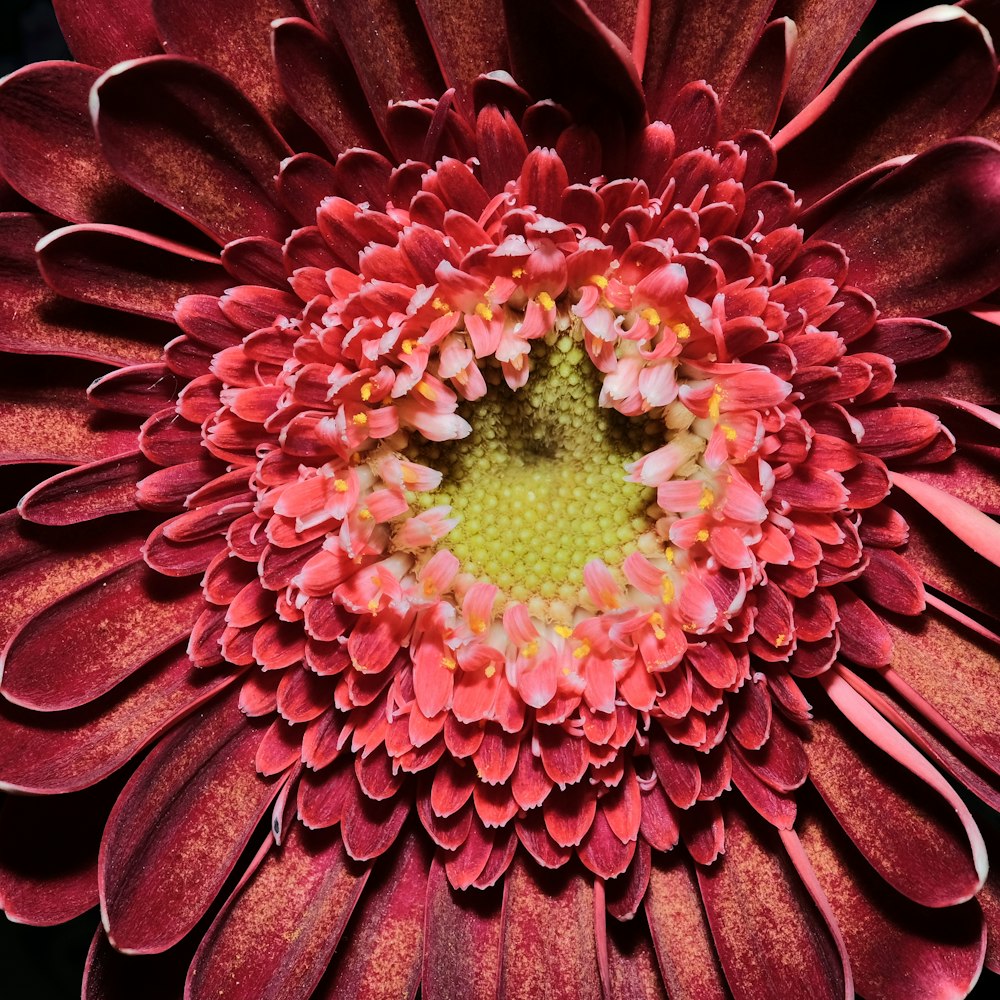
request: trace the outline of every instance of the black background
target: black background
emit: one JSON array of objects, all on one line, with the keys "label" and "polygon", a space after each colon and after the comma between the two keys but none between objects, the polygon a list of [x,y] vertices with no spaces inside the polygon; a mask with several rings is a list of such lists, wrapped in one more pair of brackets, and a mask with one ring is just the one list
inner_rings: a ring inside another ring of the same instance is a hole
[{"label": "black background", "polygon": [[[0,913],[0,996],[5,1000],[75,1000],[79,997],[81,976],[87,950],[98,921],[95,911],[57,928],[34,928],[10,923]],[[49,3],[45,0],[0,0],[0,77],[23,65],[40,60],[70,58]],[[910,0],[883,0],[877,4],[850,52],[849,59],[880,32],[902,18],[932,4]],[[978,1000],[1000,995],[1000,978],[987,973],[972,996]]]}]

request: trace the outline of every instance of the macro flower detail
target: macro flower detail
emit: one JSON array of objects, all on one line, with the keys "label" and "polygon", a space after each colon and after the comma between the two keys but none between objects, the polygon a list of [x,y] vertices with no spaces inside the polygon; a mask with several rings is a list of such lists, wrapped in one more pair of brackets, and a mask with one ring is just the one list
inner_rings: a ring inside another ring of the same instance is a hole
[{"label": "macro flower detail", "polygon": [[54,924],[101,906],[83,997],[130,997],[154,981],[184,997],[713,997],[894,997],[968,995],[995,952],[1000,898],[987,870],[998,794],[997,525],[997,374],[990,346],[1000,275],[1000,160],[995,103],[997,4],[934,7],[890,29],[822,88],[871,4],[583,3],[225,0],[209,22],[184,0],[128,4],[129,19],[109,18],[112,5],[64,0],[55,6],[77,61],[31,65],[1,82],[0,346],[10,362],[0,417],[0,452],[9,466],[59,466],[12,480],[21,502],[0,520],[4,600],[0,781],[9,794],[0,807],[0,902],[15,920]]}]

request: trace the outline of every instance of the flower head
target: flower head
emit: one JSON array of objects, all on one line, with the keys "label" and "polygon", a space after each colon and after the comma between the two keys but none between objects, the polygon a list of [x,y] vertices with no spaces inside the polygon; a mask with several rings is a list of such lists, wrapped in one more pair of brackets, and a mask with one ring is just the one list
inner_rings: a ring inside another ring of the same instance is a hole
[{"label": "flower head", "polygon": [[[996,605],[986,580],[1000,562],[995,478],[996,382],[975,338],[995,320],[1000,270],[1000,146],[995,145],[993,4],[931,8],[882,36],[821,90],[866,8],[803,4],[799,27],[769,4],[655,4],[371,2],[365,5],[225,2],[209,22],[180,1],[134,5],[134,19],[100,32],[102,5],[62,2],[63,26],[80,62],[30,66],[0,83],[0,167],[12,190],[42,210],[6,213],[2,349],[29,357],[4,401],[7,461],[65,464],[4,517],[5,654],[0,713],[0,782],[40,797],[6,800],[7,823],[26,831],[112,805],[93,865],[37,876],[30,837],[0,856],[0,900],[16,919],[55,923],[101,903],[84,993],[94,998],[143,971],[127,954],[175,954],[187,997],[413,996],[534,995],[764,996],[778,980],[808,997],[967,994],[984,964],[985,922],[997,914],[984,840],[963,790],[996,807]],[[104,365],[83,397],[85,362]]]}]

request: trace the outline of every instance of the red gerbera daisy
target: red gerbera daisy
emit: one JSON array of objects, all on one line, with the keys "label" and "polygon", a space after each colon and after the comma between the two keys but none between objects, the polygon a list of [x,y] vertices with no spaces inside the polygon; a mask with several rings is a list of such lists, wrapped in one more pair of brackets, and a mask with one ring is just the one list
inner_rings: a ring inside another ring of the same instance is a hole
[{"label": "red gerbera daisy", "polygon": [[378,0],[227,0],[211,8],[176,0],[119,3],[56,3],[77,62],[38,63],[0,83],[0,170],[6,178],[0,347],[11,354],[0,419],[0,451],[7,462],[63,464],[0,520],[5,608],[0,751],[3,802],[0,901],[15,920],[56,924],[101,903],[83,997],[145,995],[149,976],[185,999],[579,997],[895,997],[967,995],[979,976],[998,903],[974,810],[1000,804],[995,566],[1000,564],[995,357],[985,339],[1000,315],[1000,178],[993,3],[933,8],[891,29],[820,90],[870,4],[772,3]]}]

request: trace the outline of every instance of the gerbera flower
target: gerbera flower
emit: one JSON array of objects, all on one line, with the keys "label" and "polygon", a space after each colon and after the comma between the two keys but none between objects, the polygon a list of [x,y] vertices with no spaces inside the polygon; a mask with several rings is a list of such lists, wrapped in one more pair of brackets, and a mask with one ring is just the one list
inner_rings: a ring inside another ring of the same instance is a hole
[{"label": "gerbera flower", "polygon": [[0,780],[13,793],[3,802],[0,901],[14,920],[55,924],[101,904],[83,996],[178,995],[202,998],[489,997],[964,996],[980,975],[999,906],[976,813],[1000,803],[995,566],[1000,563],[993,293],[1000,284],[1000,164],[992,3],[933,8],[891,29],[821,90],[870,4],[763,3],[651,3],[226,0],[212,5],[66,0],[55,5],[77,61],[35,64],[0,83],[0,170],[6,177],[0,346],[8,353],[0,445],[5,462],[61,465],[1,520],[4,600]]}]

